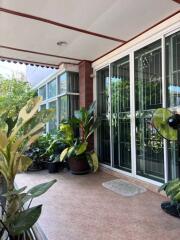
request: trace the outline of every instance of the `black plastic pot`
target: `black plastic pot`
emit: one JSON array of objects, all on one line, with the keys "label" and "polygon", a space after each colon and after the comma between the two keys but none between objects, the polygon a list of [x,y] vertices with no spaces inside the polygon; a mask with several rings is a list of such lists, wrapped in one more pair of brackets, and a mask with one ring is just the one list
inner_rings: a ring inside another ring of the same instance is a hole
[{"label": "black plastic pot", "polygon": [[63,168],[63,164],[60,162],[48,162],[48,169],[49,173],[55,173],[59,172],[59,170]]},{"label": "black plastic pot", "polygon": [[179,218],[180,218],[180,211],[178,211],[177,206],[176,204],[172,204],[172,203],[168,201],[169,202],[165,202],[161,203],[161,207],[163,210],[164,211],[172,216]]}]

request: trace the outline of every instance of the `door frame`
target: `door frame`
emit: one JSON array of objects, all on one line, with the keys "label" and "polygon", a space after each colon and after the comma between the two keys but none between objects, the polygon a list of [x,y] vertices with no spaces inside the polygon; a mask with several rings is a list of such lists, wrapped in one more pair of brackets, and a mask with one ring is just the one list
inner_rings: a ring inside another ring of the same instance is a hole
[{"label": "door frame", "polygon": [[[161,53],[162,67],[161,65],[162,71],[162,107],[166,107],[166,88],[165,65],[165,38],[170,35],[180,30],[180,23],[176,23],[172,25],[153,35],[143,41],[141,41],[130,48],[112,57],[102,64],[93,68],[94,77],[93,82],[94,80],[94,100],[98,99],[97,98],[96,75],[97,71],[104,68],[105,66],[109,66],[109,106],[111,106],[111,90],[110,82],[111,72],[111,63],[112,63],[128,55],[129,55],[130,79],[130,104],[131,126],[130,130],[131,138],[131,173],[119,169],[113,168],[113,141],[112,120],[112,116],[111,107],[109,112],[110,114],[110,150],[111,162],[110,166],[103,164],[100,165],[102,166],[125,175],[130,176],[143,181],[149,183],[159,186],[163,184],[162,183],[140,176],[136,174],[136,136],[135,132],[136,126],[135,122],[136,118],[135,113],[135,91],[134,60],[134,52],[156,41],[161,39],[161,47],[162,55]],[[168,180],[168,166],[167,141],[163,139],[164,151],[164,181],[167,182]],[[97,143],[98,145],[97,136],[97,130],[94,135],[95,139],[95,149],[97,149]]]}]

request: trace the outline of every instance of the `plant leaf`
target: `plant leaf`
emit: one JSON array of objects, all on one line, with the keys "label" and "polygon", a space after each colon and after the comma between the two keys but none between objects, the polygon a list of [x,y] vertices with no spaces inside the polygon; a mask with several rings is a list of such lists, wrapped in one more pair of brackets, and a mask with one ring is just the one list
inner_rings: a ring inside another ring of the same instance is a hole
[{"label": "plant leaf", "polygon": [[93,172],[96,172],[98,170],[99,164],[98,157],[96,153],[97,152],[92,152],[94,153],[90,153],[90,155],[93,167]]},{"label": "plant leaf", "polygon": [[30,208],[21,212],[14,216],[10,223],[10,232],[12,236],[16,236],[31,228],[38,219],[41,213],[42,205],[38,205],[38,206]]},{"label": "plant leaf", "polygon": [[92,102],[88,109],[88,114],[90,115],[94,112],[96,103],[96,101]]},{"label": "plant leaf", "polygon": [[75,150],[75,147],[73,146],[71,147],[70,147],[68,151],[67,156],[69,159],[71,157]]},{"label": "plant leaf", "polygon": [[37,140],[42,134],[42,132],[40,132],[36,134],[31,137],[30,138],[26,144],[26,147],[28,147],[33,144],[33,143],[37,141]]},{"label": "plant leaf", "polygon": [[38,185],[30,189],[27,193],[28,194],[32,196],[34,198],[39,196],[43,194],[56,182],[57,182],[57,180],[54,180],[44,183]]},{"label": "plant leaf", "polygon": [[79,155],[85,152],[87,148],[88,143],[86,142],[79,144],[76,150],[75,151],[76,155]]},{"label": "plant leaf", "polygon": [[19,159],[18,170],[17,168],[18,172],[22,172],[26,171],[31,164],[32,164],[32,160],[28,157],[24,155],[20,156]]},{"label": "plant leaf", "polygon": [[0,131],[0,148],[3,148],[1,149],[5,148],[8,144],[8,139],[6,133],[2,131]]},{"label": "plant leaf", "polygon": [[15,189],[12,191],[10,191],[4,194],[1,195],[5,197],[12,195],[19,194],[23,192],[27,187],[28,186],[25,186],[19,189]]},{"label": "plant leaf", "polygon": [[178,201],[176,202],[180,202],[180,191],[174,196],[173,200]]},{"label": "plant leaf", "polygon": [[67,156],[69,148],[65,148],[61,153],[60,156],[60,160],[61,162],[64,161]]},{"label": "plant leaf", "polygon": [[167,188],[168,183],[165,183],[159,187],[158,192],[165,191],[166,186]]},{"label": "plant leaf", "polygon": [[39,96],[29,100],[25,106],[20,110],[17,122],[10,136],[10,138],[14,138],[14,137],[21,127],[33,117],[38,110],[39,106],[40,105],[42,101],[42,97]]}]

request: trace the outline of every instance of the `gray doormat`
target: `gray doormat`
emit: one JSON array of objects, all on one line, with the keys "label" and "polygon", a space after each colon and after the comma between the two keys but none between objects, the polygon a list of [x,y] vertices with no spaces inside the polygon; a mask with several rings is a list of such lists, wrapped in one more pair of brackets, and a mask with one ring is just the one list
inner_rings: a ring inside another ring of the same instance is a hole
[{"label": "gray doormat", "polygon": [[123,196],[128,197],[134,196],[140,193],[146,192],[146,189],[140,186],[138,186],[134,184],[130,183],[127,181],[120,179],[115,179],[117,180],[113,180],[102,183],[103,186],[108,189],[113,191],[114,192]]}]

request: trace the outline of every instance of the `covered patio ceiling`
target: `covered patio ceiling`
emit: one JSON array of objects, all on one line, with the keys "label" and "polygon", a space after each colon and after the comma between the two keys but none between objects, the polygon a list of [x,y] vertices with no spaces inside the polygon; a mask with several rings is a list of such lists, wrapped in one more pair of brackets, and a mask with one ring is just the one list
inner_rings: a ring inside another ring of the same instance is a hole
[{"label": "covered patio ceiling", "polygon": [[[70,62],[76,64],[84,60],[93,61],[108,52],[129,41],[136,36],[180,11],[180,6],[177,1],[169,0],[101,0],[96,1],[82,0],[33,0],[29,1],[19,0],[0,0],[0,59],[5,60],[23,62],[27,64],[31,63],[43,66],[57,67],[64,62]],[[56,44],[60,41],[60,45]]]}]

